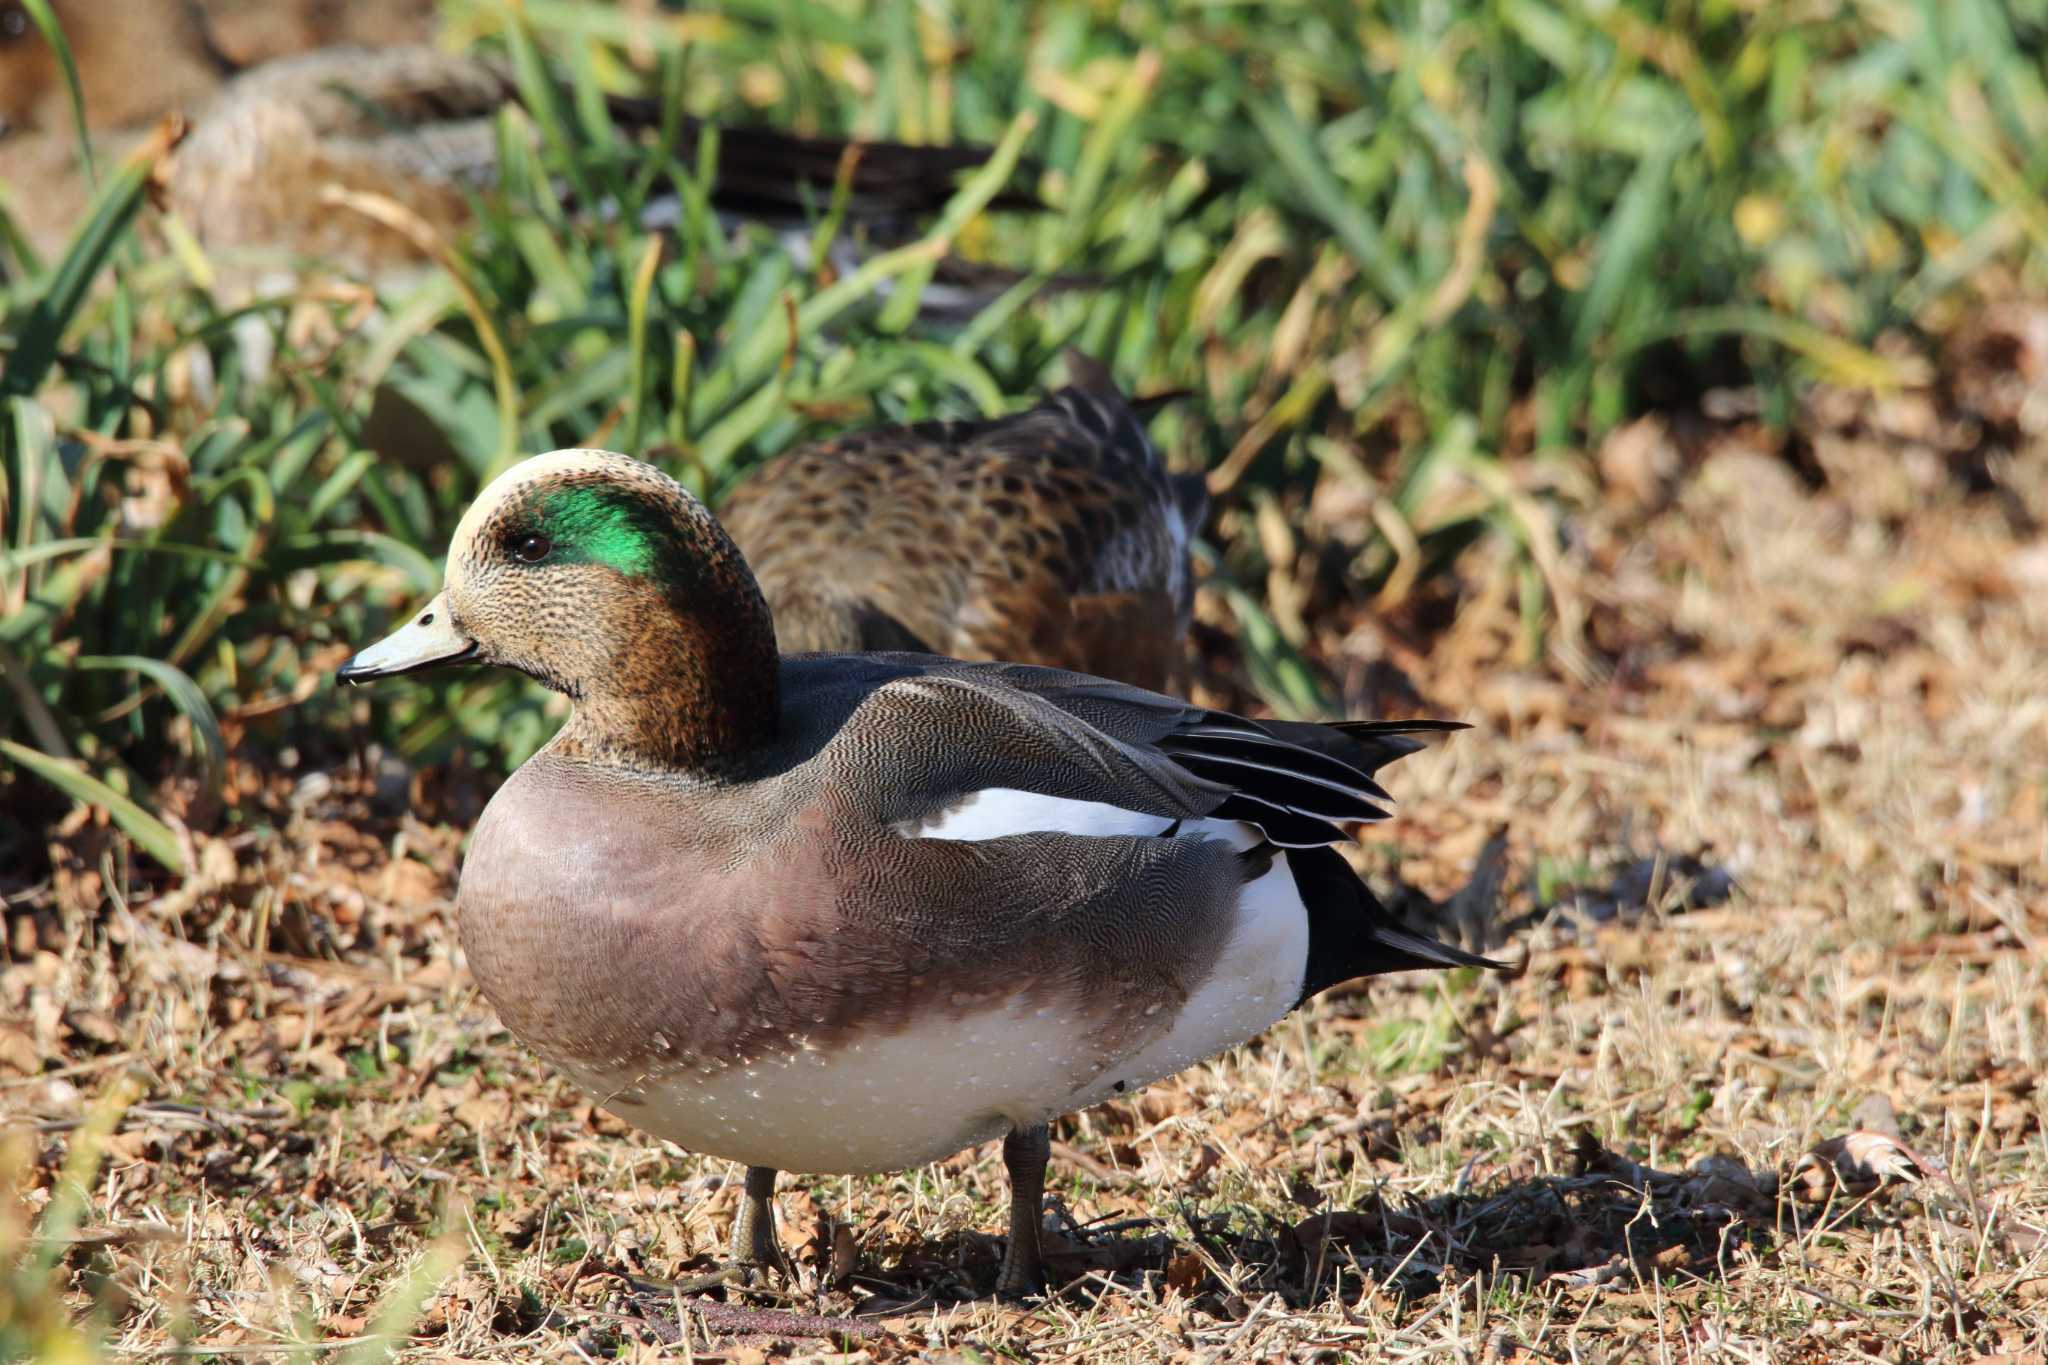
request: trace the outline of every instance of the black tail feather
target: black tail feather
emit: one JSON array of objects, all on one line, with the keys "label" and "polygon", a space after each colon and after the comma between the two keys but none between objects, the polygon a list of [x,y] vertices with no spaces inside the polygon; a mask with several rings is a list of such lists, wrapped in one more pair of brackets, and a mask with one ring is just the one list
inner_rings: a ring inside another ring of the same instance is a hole
[{"label": "black tail feather", "polygon": [[1255,722],[1210,711],[1157,741],[1182,769],[1234,790],[1215,814],[1254,823],[1276,844],[1293,849],[1344,842],[1342,824],[1383,820],[1388,813],[1378,804],[1392,799],[1371,775],[1379,768],[1424,746],[1413,736],[1465,727],[1452,721],[1341,722],[1336,725],[1273,721]]},{"label": "black tail feather", "polygon": [[1198,533],[1206,527],[1211,507],[1211,501],[1206,478],[1203,474],[1192,472],[1170,475],[1169,480],[1184,523],[1191,535]]},{"label": "black tail feather", "polygon": [[1400,971],[1465,966],[1504,969],[1506,964],[1470,953],[1406,928],[1385,909],[1334,848],[1289,849],[1286,859],[1309,915],[1309,948],[1301,1001],[1346,980]]},{"label": "black tail feather", "polygon": [[1335,822],[1370,822],[1387,818],[1387,811],[1373,803],[1390,799],[1382,793],[1375,797],[1354,786],[1342,786],[1309,774],[1296,773],[1236,756],[1172,751],[1175,764],[1202,777],[1237,788],[1238,792],[1253,801]]},{"label": "black tail feather", "polygon": [[1185,765],[1208,762],[1237,765],[1304,781],[1382,802],[1392,799],[1363,766],[1265,734],[1250,735],[1217,730],[1200,729],[1167,737],[1160,746]]},{"label": "black tail feather", "polygon": [[1218,818],[1242,821],[1258,828],[1267,842],[1287,850],[1320,848],[1344,841],[1344,832],[1328,821],[1257,801],[1238,794],[1231,794],[1211,813]]},{"label": "black tail feather", "polygon": [[1262,721],[1257,724],[1275,737],[1361,768],[1370,775],[1380,768],[1427,746],[1418,736],[1449,732],[1470,728],[1462,722],[1434,720],[1401,721],[1339,721],[1330,723]]}]

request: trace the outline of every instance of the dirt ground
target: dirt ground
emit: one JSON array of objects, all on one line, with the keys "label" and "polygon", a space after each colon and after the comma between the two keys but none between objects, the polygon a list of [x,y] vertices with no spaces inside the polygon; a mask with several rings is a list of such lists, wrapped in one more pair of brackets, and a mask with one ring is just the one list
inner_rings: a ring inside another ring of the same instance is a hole
[{"label": "dirt ground", "polygon": [[[0,991],[0,1116],[7,1120],[0,1240],[17,1321],[85,1319],[109,1352],[291,1358],[294,1343],[372,1347],[395,1324],[413,1357],[1119,1361],[1171,1359],[1794,1360],[2040,1359],[2048,1329],[2048,956],[2048,457],[1959,467],[1926,399],[1816,395],[1818,435],[1789,448],[1741,423],[1649,419],[1607,443],[1601,493],[1536,460],[1516,471],[1523,491],[1552,488],[1558,552],[1537,562],[1560,621],[1539,648],[1525,627],[1520,569],[1488,544],[1401,602],[1346,601],[1305,580],[1306,643],[1358,711],[1427,710],[1475,727],[1388,772],[1398,817],[1367,832],[1360,865],[1406,907],[1521,964],[1508,976],[1398,980],[1332,993],[1239,1052],[1056,1127],[1048,1226],[1056,1293],[1030,1308],[990,1303],[1005,1190],[993,1147],[887,1179],[785,1179],[780,1215],[802,1270],[779,1298],[663,1290],[719,1265],[736,1172],[647,1139],[580,1099],[503,1033],[460,965],[450,911],[461,829],[479,794],[430,774],[237,767],[233,778],[272,825],[194,842],[197,877],[154,885],[83,815],[51,834],[56,875],[9,898]],[[1299,562],[1311,580],[1357,508],[1328,486],[1303,511]],[[104,1158],[81,1205],[65,1194],[63,1163],[97,1147]],[[1228,648],[1205,599],[1212,663]]]}]

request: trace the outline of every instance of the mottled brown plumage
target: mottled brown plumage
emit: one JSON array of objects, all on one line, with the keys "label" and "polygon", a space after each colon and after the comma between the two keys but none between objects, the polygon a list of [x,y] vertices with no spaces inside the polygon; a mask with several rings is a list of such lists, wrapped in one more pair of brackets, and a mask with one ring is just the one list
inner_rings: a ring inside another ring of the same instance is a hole
[{"label": "mottled brown plumage", "polygon": [[[424,47],[373,49],[332,48],[280,59],[237,77],[196,123],[169,180],[170,203],[210,247],[269,247],[374,272],[424,263],[426,256],[414,239],[320,203],[319,190],[328,185],[386,196],[410,209],[446,235],[468,223],[473,195],[493,187],[498,173],[497,111],[519,96],[510,74],[492,62]],[[764,128],[727,127],[720,132],[720,155],[710,189],[713,206],[736,214],[797,217],[829,195],[848,140],[800,137]],[[953,193],[955,174],[986,159],[986,147],[866,143],[857,159],[849,206],[853,214],[908,218],[934,211]],[[651,133],[661,125],[658,103],[621,97],[609,102],[620,128]],[[694,157],[703,122],[685,117],[675,138],[678,156]]]},{"label": "mottled brown plumage", "polygon": [[998,659],[1071,668],[1155,689],[1184,690],[1192,589],[1187,548],[1206,510],[1200,477],[1169,475],[1131,406],[1097,362],[1070,352],[1070,384],[1024,413],[987,421],[932,422],[853,434],[790,452],[753,473],[727,498],[720,517],[751,565],[773,610],[784,651],[920,649],[965,659]]},{"label": "mottled brown plumage", "polygon": [[[475,193],[492,188],[498,177],[496,114],[520,95],[508,71],[497,63],[424,46],[329,47],[279,58],[239,71],[208,28],[202,8],[188,0],[52,0],[78,61],[89,127],[115,145],[170,111],[190,116],[194,129],[173,162],[167,186],[168,204],[211,252],[258,257],[256,280],[276,266],[312,259],[328,269],[375,277],[422,267],[431,258],[415,237],[321,199],[326,186],[391,199],[444,236],[468,225]],[[798,136],[760,127],[723,127],[710,201],[726,213],[798,220],[829,197],[852,139]],[[861,140],[854,163],[848,212],[886,235],[940,207],[952,194],[959,174],[985,161],[988,148],[965,144],[923,146]],[[0,0],[0,118],[17,136],[68,136],[69,97],[52,54],[33,24],[8,25],[21,0]],[[630,135],[652,136],[663,125],[659,102],[620,95],[607,100],[616,125]],[[676,130],[675,153],[686,161],[695,155],[705,123],[684,117]],[[71,224],[36,217],[39,250]],[[999,204],[1035,204],[1025,195],[1002,195]],[[335,25],[308,22],[307,33],[334,31]]]},{"label": "mottled brown plumage", "polygon": [[[161,114],[205,104],[224,78],[223,68],[206,45],[190,42],[191,16],[182,4],[149,0],[130,6],[110,0],[57,0],[55,8],[74,52],[95,156],[103,172],[142,142]],[[92,195],[80,161],[70,95],[60,64],[20,0],[0,0],[0,201],[32,249],[47,262],[63,248],[82,223]]]},{"label": "mottled brown plumage", "polygon": [[443,593],[400,630],[344,667],[351,681],[466,660],[516,667],[575,699],[573,718],[495,794],[474,834],[458,894],[463,945],[478,982],[513,1032],[604,1104],[671,1141],[749,1164],[747,1215],[736,1224],[736,1256],[772,1261],[772,1171],[874,1171],[919,1163],[999,1135],[1019,1194],[1001,1288],[1019,1292],[1037,1280],[1035,1198],[1048,1118],[1178,1070],[1269,1025],[1311,992],[1357,974],[1481,961],[1403,930],[1372,900],[1333,849],[1342,823],[1382,816],[1373,770],[1417,746],[1405,735],[1433,727],[1258,725],[1131,686],[1061,670],[903,654],[778,654],[774,623],[739,552],[701,503],[651,467],[603,451],[562,451],[523,463],[494,481],[458,525]]},{"label": "mottled brown plumage", "polygon": [[[433,43],[441,28],[438,0],[195,0],[218,50],[238,66],[245,68],[295,53],[330,46],[389,46]],[[193,0],[123,0],[127,3],[181,4]]]}]

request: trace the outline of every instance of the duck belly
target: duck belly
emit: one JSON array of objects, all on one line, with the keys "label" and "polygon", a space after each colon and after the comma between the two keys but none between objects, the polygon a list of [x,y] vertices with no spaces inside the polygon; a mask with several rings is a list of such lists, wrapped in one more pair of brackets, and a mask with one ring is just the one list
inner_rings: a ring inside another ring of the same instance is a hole
[{"label": "duck belly", "polygon": [[963,1015],[937,1007],[901,1028],[840,1037],[831,1048],[803,1044],[756,1059],[722,1065],[684,1060],[629,1071],[595,1068],[562,1059],[563,1069],[592,1099],[634,1126],[693,1151],[793,1172],[858,1174],[891,1171],[926,1164],[1004,1134],[1133,1091],[1255,1036],[1287,1013],[1298,998],[1307,956],[1307,915],[1283,857],[1242,891],[1237,926],[1210,974],[1178,1007],[1155,1006],[1139,1028],[1089,1011],[1034,1002],[1023,990],[1001,1006]]}]

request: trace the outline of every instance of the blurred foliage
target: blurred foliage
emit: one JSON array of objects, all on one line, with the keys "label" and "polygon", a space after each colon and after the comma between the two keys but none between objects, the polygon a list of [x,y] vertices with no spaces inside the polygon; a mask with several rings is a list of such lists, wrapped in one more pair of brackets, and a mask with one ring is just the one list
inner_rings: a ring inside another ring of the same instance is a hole
[{"label": "blurred foliage", "polygon": [[87,1258],[87,1279],[105,1299],[114,1287],[91,1259],[96,1240],[83,1229],[91,1208],[93,1185],[107,1152],[108,1141],[128,1107],[139,1097],[140,1085],[133,1077],[121,1076],[104,1091],[72,1131],[63,1165],[48,1188],[40,1219],[29,1222],[27,1196],[34,1187],[36,1156],[27,1126],[10,1126],[0,1138],[0,1359],[51,1365],[80,1365],[105,1358],[106,1313],[101,1302],[81,1321],[75,1320],[63,1292],[68,1257]]},{"label": "blurred foliage", "polygon": [[[445,271],[382,298],[377,316],[334,289],[227,310],[204,285],[212,269],[174,228],[168,256],[137,250],[147,158],[111,171],[69,254],[41,268],[0,222],[0,479],[8,548],[0,561],[0,729],[10,761],[111,814],[159,861],[176,863],[178,838],[150,809],[167,772],[203,795],[233,743],[334,747],[371,738],[418,762],[463,749],[484,766],[512,764],[546,738],[554,717],[519,680],[480,675],[344,698],[324,680],[332,665],[434,586],[448,530],[483,481],[515,453],[599,443],[649,455],[710,496],[767,454],[848,425],[1001,410],[1055,375],[1063,345],[1093,349],[1133,388],[1186,384],[1201,398],[1158,419],[1176,459],[1208,465],[1225,504],[1212,565],[1242,634],[1249,684],[1283,711],[1313,711],[1323,691],[1255,590],[1266,565],[1251,509],[1292,508],[1325,476],[1361,485],[1377,529],[1346,580],[1359,591],[1437,571],[1474,535],[1506,535],[1540,560],[1553,525],[1500,473],[1502,458],[1581,450],[1629,415],[1728,383],[1755,384],[1780,420],[1803,379],[1879,388],[1910,380],[1977,269],[1995,260],[2038,282],[2048,236],[2048,97],[2037,56],[2048,43],[2048,0],[1878,0],[1860,5],[1410,0],[1375,5],[738,0],[647,18],[579,0],[450,1],[453,34],[511,59],[528,98],[500,117],[505,182]],[[607,122],[600,88],[657,93],[674,109],[817,131],[1002,144],[926,236],[840,275],[821,265],[844,222],[828,201],[799,252],[764,228],[721,226],[685,158],[631,144]],[[967,322],[922,316],[912,305],[942,246],[1030,272]],[[1046,213],[982,213],[1020,153]],[[660,238],[635,226],[650,198],[680,190],[679,226]],[[272,334],[280,364],[251,369],[249,329]],[[1041,290],[1052,274],[1079,272],[1100,288]]]}]

